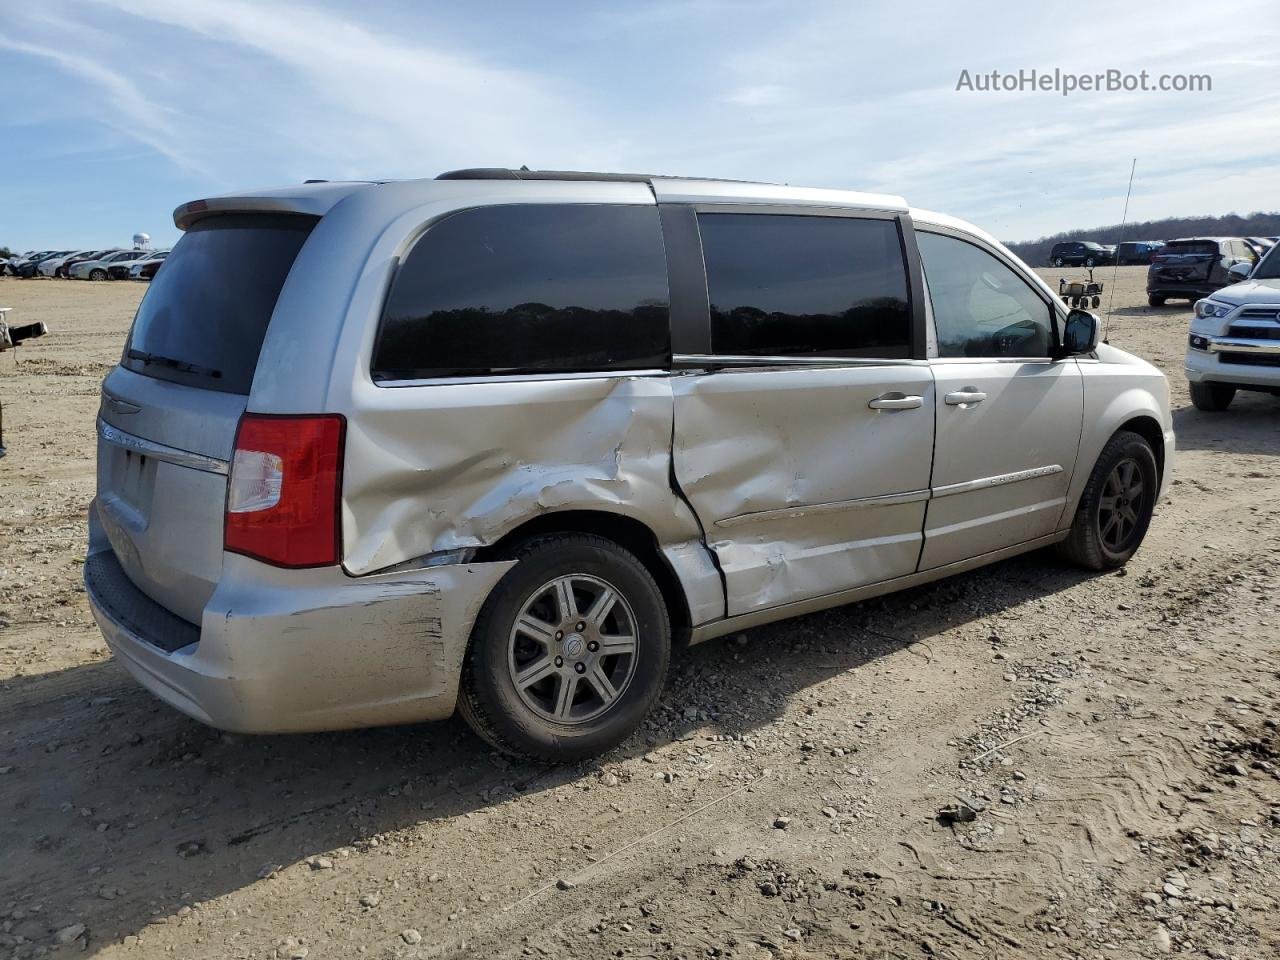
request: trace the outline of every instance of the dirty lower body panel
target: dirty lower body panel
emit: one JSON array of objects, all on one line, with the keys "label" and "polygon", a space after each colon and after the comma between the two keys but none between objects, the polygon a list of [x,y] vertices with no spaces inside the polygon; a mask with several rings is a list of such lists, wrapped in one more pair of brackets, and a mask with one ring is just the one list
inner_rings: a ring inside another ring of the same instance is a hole
[{"label": "dirty lower body panel", "polygon": [[336,568],[284,571],[228,554],[223,577],[197,625],[176,618],[125,578],[95,517],[91,514],[86,586],[93,614],[118,661],[157,697],[195,718],[222,729],[258,733],[311,731],[441,719],[453,713],[463,657],[474,620],[491,589],[513,563],[509,562],[448,565],[386,575],[352,579]]}]

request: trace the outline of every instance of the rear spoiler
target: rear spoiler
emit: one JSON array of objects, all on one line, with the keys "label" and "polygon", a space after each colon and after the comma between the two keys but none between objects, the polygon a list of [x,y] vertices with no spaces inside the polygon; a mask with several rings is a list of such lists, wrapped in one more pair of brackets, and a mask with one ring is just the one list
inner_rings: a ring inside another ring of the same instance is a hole
[{"label": "rear spoiler", "polygon": [[267,190],[257,195],[221,196],[191,201],[177,207],[172,215],[176,227],[184,231],[197,221],[209,216],[237,213],[259,213],[292,214],[317,217],[323,216],[339,202],[355,190],[369,186],[370,181],[333,183],[321,182],[276,190]]},{"label": "rear spoiler", "polygon": [[286,200],[279,198],[218,198],[191,201],[176,208],[173,215],[175,225],[181,230],[185,230],[198,220],[215,215],[237,213],[277,213],[322,216],[332,204],[324,204],[322,210],[300,209],[300,204],[293,200]]}]

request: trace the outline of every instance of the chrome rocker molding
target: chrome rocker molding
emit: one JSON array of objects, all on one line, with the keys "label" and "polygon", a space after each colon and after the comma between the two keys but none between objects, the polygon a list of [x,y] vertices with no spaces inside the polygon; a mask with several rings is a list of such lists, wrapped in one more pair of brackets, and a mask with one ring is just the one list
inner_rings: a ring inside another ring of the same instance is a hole
[{"label": "chrome rocker molding", "polygon": [[936,498],[974,491],[1057,474],[1063,472],[1063,466],[1056,464],[1034,468],[937,487],[932,489],[932,496]]},{"label": "chrome rocker molding", "polygon": [[717,527],[732,527],[747,523],[796,518],[803,516],[902,504],[949,496],[1057,474],[1064,471],[1061,465],[1053,464],[939,487],[840,501],[825,502],[742,514],[716,521]]},{"label": "chrome rocker molding", "polygon": [[723,619],[692,628],[689,644],[696,644],[742,630],[785,619],[868,599],[937,580],[991,563],[1048,546],[1065,539],[1070,531],[1064,530],[1053,534],[950,564],[852,589]]},{"label": "chrome rocker molding", "polygon": [[97,422],[97,432],[100,440],[139,454],[178,465],[206,472],[222,475],[228,475],[229,465],[227,461],[182,450],[141,438],[121,430],[100,419]]}]

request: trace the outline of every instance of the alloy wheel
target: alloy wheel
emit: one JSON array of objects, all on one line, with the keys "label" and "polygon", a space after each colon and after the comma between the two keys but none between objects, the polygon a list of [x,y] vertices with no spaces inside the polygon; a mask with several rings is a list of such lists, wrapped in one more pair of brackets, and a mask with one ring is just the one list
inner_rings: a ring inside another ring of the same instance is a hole
[{"label": "alloy wheel", "polygon": [[1121,553],[1127,549],[1139,528],[1147,493],[1141,468],[1135,459],[1127,458],[1118,462],[1106,479],[1099,502],[1098,520],[1100,537],[1106,548],[1114,553]]},{"label": "alloy wheel", "polygon": [[522,702],[540,717],[562,724],[583,724],[611,708],[623,694],[635,673],[637,644],[636,618],[629,603],[619,590],[601,578],[584,574],[570,574],[551,580],[534,591],[521,607],[510,633],[508,645],[508,669],[516,691]]}]

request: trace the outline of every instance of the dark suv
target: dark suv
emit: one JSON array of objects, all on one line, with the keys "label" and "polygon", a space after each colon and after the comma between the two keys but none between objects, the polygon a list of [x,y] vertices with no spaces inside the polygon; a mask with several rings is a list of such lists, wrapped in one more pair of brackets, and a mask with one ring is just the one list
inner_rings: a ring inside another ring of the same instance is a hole
[{"label": "dark suv", "polygon": [[1228,274],[1231,267],[1241,263],[1256,264],[1258,256],[1242,238],[1200,237],[1173,240],[1167,243],[1152,260],[1147,277],[1148,298],[1150,306],[1163,306],[1167,299],[1184,298],[1193,302],[1236,280]]},{"label": "dark suv", "polygon": [[1055,244],[1050,252],[1049,263],[1054,267],[1071,266],[1082,266],[1091,267],[1112,263],[1114,259],[1114,251],[1095,242],[1068,241]]}]

